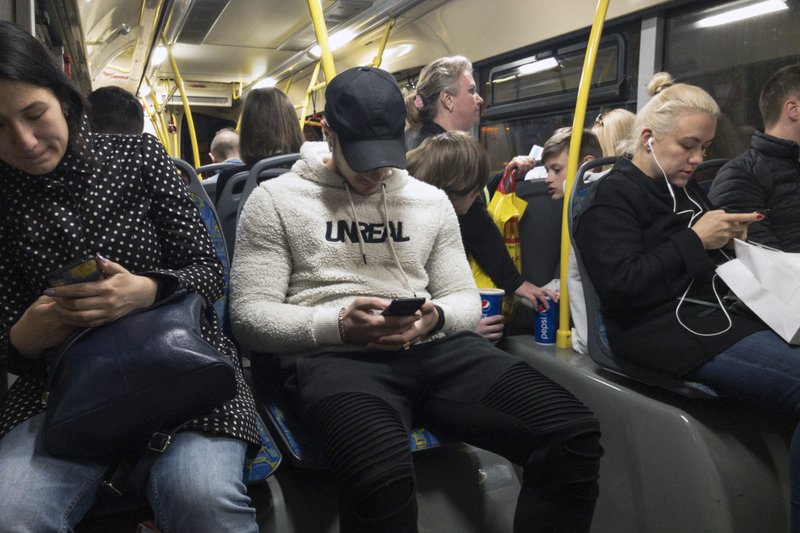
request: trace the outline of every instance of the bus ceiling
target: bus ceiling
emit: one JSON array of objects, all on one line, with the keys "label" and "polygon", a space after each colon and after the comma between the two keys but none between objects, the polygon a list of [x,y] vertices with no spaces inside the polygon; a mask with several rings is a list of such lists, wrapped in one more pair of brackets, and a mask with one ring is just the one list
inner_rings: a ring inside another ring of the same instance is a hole
[{"label": "bus ceiling", "polygon": [[[169,45],[187,83],[197,82],[198,87],[188,86],[187,91],[205,96],[218,91],[231,92],[231,84],[241,85],[245,93],[255,81],[271,78],[277,82],[286,81],[293,74],[311,67],[320,57],[307,2],[275,0],[145,0],[133,3],[128,0],[46,2],[64,11],[62,33],[85,58],[81,63],[89,66],[80,83],[93,89],[104,85],[117,85],[136,93],[145,85],[145,76],[157,87],[159,79],[173,79],[173,73],[160,48],[162,37]],[[366,35],[376,34],[373,56],[377,50],[383,30],[390,20],[423,3],[428,11],[446,0],[322,0],[321,5],[332,48],[348,44]],[[230,100],[208,101],[205,105],[230,105]],[[80,26],[69,26],[66,21],[80,19]],[[408,23],[412,19],[401,19],[398,24]]]}]

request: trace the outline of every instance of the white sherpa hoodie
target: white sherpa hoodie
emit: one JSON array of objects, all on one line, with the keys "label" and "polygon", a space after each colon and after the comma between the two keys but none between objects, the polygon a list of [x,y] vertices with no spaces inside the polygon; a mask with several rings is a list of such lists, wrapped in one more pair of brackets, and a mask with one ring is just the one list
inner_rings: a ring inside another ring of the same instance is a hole
[{"label": "white sherpa hoodie", "polygon": [[[480,317],[480,300],[461,242],[457,218],[447,196],[438,189],[410,177],[406,171],[394,169],[385,181],[385,198],[388,208],[384,213],[383,191],[365,197],[350,190],[351,205],[343,178],[329,170],[322,161],[330,156],[326,143],[305,143],[301,149],[301,158],[289,173],[267,181],[253,191],[242,211],[238,226],[234,260],[231,275],[231,318],[234,334],[244,346],[253,350],[283,355],[310,355],[322,352],[358,349],[341,343],[338,332],[338,311],[358,297],[374,296],[387,298],[417,296],[430,298],[444,310],[445,327],[436,336],[475,328]],[[398,266],[387,239],[391,239],[403,271]],[[356,219],[362,236],[359,243]]]}]

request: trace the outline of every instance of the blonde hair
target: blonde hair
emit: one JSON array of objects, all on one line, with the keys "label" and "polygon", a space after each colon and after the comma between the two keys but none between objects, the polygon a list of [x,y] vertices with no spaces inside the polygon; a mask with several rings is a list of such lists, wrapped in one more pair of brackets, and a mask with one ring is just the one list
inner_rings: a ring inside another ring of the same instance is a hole
[{"label": "blonde hair", "polygon": [[716,119],[720,112],[719,106],[707,92],[697,86],[675,82],[669,74],[664,72],[660,72],[655,74],[648,86],[648,93],[653,97],[637,114],[630,137],[623,147],[626,152],[633,154],[644,149],[641,140],[642,132],[646,129],[650,129],[657,140],[672,131],[679,116],[683,112],[704,112]]},{"label": "blonde hair", "polygon": [[597,136],[604,157],[621,156],[624,152],[623,147],[625,142],[631,134],[636,115],[630,111],[622,108],[616,108],[598,115],[592,128],[592,132]]},{"label": "blonde hair", "polygon": [[449,194],[464,195],[476,192],[487,184],[490,164],[487,152],[479,142],[464,132],[453,131],[440,134],[427,138],[416,148],[407,153],[406,168],[412,176],[437,187]]},{"label": "blonde hair", "polygon": [[[421,72],[414,91],[409,91],[406,98],[408,128],[420,128],[424,123],[433,121],[437,112],[437,102],[441,92],[446,91],[457,96],[460,86],[460,78],[464,72],[472,73],[472,64],[466,57],[458,55],[457,56],[443,57],[436,60],[427,65]],[[420,97],[421,108],[416,105],[418,95]]]}]

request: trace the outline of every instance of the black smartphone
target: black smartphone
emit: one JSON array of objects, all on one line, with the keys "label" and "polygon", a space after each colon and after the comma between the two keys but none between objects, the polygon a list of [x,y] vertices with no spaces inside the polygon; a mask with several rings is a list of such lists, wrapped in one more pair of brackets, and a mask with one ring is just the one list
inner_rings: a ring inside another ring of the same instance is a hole
[{"label": "black smartphone", "polygon": [[393,300],[387,308],[383,310],[381,314],[385,316],[405,316],[414,314],[425,302],[425,298],[419,297],[411,297],[407,298],[398,298]]},{"label": "black smartphone", "polygon": [[100,279],[103,275],[96,262],[95,256],[78,259],[59,269],[52,272],[47,275],[47,280],[51,287],[55,287],[78,283],[93,281]]},{"label": "black smartphone", "polygon": [[727,213],[757,213],[762,214],[766,216],[772,209],[745,209],[740,207],[734,206],[725,206],[718,208],[723,210]]}]

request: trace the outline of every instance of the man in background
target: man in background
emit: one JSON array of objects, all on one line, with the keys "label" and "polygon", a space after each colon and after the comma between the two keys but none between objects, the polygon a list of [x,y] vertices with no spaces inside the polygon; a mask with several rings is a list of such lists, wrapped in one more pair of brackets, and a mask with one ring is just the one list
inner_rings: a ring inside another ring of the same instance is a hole
[{"label": "man in background", "polygon": [[[212,140],[209,153],[212,163],[228,163],[241,166],[244,162],[240,159],[239,146],[239,133],[232,128],[225,128],[218,131]],[[204,180],[205,184],[215,183],[220,173],[217,173]]]},{"label": "man in background", "polygon": [[92,131],[96,133],[141,135],[144,128],[144,121],[142,105],[134,95],[120,87],[108,86],[93,91],[88,97],[90,105],[88,113]]},{"label": "man in background", "polygon": [[713,204],[729,212],[761,212],[766,215],[763,220],[750,224],[748,228],[748,240],[788,252],[800,252],[800,145],[800,65],[792,65],[781,68],[770,77],[762,89],[759,99],[759,108],[764,122],[764,131],[756,131],[752,136],[749,150],[732,159],[721,168],[710,189],[709,196]]}]

